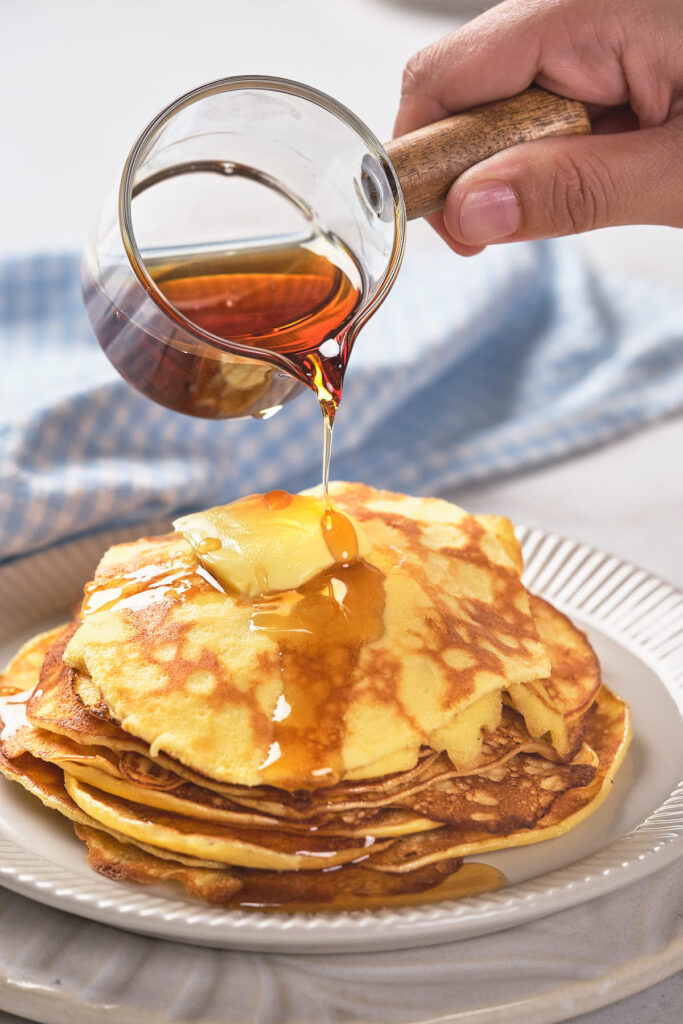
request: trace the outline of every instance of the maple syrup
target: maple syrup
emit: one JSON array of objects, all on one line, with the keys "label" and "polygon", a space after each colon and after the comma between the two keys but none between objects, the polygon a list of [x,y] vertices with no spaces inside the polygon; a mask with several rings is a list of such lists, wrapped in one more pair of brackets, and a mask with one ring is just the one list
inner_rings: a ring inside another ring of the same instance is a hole
[{"label": "maple syrup", "polygon": [[[253,391],[265,386],[283,392],[272,396],[272,405],[288,397],[293,380],[274,366],[252,364],[247,368],[231,352],[220,353],[220,340],[286,357],[298,377],[313,390],[332,418],[339,403],[349,348],[346,332],[363,298],[363,277],[357,262],[339,240],[320,232],[295,242],[264,247],[247,247],[225,251],[188,248],[145,257],[145,268],[170,307],[169,313],[177,321],[179,333],[187,321],[214,336],[216,348],[205,345],[196,350],[159,339],[128,318],[85,275],[83,285],[86,307],[103,350],[122,376],[147,396],[176,411],[205,418],[223,418],[251,413],[249,408],[235,408],[235,401],[249,402],[250,396],[243,387],[230,387],[236,375],[253,374]],[[261,409],[264,397],[253,395]],[[125,295],[118,304],[127,309]]]},{"label": "maple syrup", "polygon": [[350,682],[364,646],[380,638],[384,631],[384,573],[363,560],[347,565],[339,565],[315,577],[299,589],[258,599],[253,602],[250,624],[252,630],[266,632],[277,645],[282,694],[273,716],[273,738],[268,755],[261,768],[264,781],[286,788],[289,780],[292,789],[304,787],[311,789],[336,783],[344,770],[343,751],[346,714],[350,693]]},{"label": "maple syrup", "polygon": [[[332,508],[329,502],[324,502],[321,520],[321,527],[326,544],[330,553],[336,564],[344,566],[357,560],[359,553],[358,539],[354,525],[348,517],[338,509]],[[284,510],[290,506],[293,496],[284,490],[274,490],[264,495],[264,502],[270,510]],[[328,459],[324,459],[324,469],[327,468]]]},{"label": "maple syrup", "polygon": [[280,511],[290,507],[292,500],[292,496],[289,492],[279,489],[275,489],[265,494],[263,499],[267,507],[273,511]]},{"label": "maple syrup", "polygon": [[136,570],[103,579],[97,579],[86,584],[79,614],[82,619],[94,613],[102,611],[114,612],[139,611],[162,602],[184,602],[193,598],[198,591],[206,591],[207,586],[222,591],[219,583],[200,565],[195,564],[194,560],[176,559],[171,562],[160,561],[147,564]]},{"label": "maple syrup", "polygon": [[321,523],[324,537],[330,554],[338,565],[347,565],[356,561],[359,553],[358,539],[355,528],[349,518],[338,510],[330,506],[329,500],[325,507]]}]

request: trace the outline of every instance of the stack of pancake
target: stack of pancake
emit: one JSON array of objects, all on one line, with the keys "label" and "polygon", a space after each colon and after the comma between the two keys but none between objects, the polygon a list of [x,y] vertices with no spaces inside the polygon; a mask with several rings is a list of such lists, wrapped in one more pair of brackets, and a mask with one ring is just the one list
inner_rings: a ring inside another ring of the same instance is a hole
[{"label": "stack of pancake", "polygon": [[73,821],[93,867],[112,878],[140,881],[178,880],[192,893],[225,905],[294,908],[378,906],[441,895],[467,855],[554,838],[586,818],[603,801],[629,742],[629,708],[601,684],[599,664],[584,634],[550,604],[527,593],[521,581],[521,553],[507,519],[473,515],[443,501],[381,492],[356,483],[332,486],[334,506],[360,524],[371,548],[366,558],[326,568],[296,590],[247,598],[221,585],[202,563],[201,550],[179,532],[115,546],[105,553],[71,624],[28,642],[1,676],[0,771]]}]

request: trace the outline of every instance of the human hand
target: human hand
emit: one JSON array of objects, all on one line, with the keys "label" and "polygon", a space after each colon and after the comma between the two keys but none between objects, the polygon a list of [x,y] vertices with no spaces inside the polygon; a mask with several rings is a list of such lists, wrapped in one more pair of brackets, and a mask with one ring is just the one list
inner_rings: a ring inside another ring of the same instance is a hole
[{"label": "human hand", "polygon": [[514,95],[534,83],[563,96],[587,103],[594,135],[543,139],[521,144],[486,159],[461,175],[449,190],[443,211],[427,218],[455,252],[468,256],[480,252],[486,244],[558,236],[616,224],[650,223],[683,227],[683,2],[677,0],[507,0],[415,55],[406,67],[394,135],[402,135],[428,123],[479,104]]}]

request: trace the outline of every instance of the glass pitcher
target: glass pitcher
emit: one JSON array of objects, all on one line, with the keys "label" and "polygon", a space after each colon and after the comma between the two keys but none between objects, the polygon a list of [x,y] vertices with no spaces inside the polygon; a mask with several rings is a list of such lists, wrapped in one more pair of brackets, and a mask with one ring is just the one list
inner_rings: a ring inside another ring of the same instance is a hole
[{"label": "glass pitcher", "polygon": [[265,76],[224,79],[194,90],[168,106],[143,131],[128,156],[117,193],[107,205],[83,258],[82,281],[87,313],[104,352],[127,381],[163,406],[201,417],[271,416],[323,370],[330,390],[340,386],[343,369],[359,329],[386,296],[399,268],[404,248],[405,216],[398,180],[379,141],[353,113],[328,96],[298,83]]}]

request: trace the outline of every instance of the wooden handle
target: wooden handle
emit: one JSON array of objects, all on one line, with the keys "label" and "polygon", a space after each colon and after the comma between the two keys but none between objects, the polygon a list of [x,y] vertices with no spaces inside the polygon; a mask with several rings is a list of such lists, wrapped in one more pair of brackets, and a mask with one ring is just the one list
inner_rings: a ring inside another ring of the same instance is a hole
[{"label": "wooden handle", "polygon": [[532,87],[514,97],[486,104],[431,124],[389,142],[384,147],[395,169],[403,191],[407,218],[412,219],[434,212],[443,206],[448,189],[457,177],[470,167],[497,152],[521,142],[549,136],[561,136],[590,133],[591,127],[586,108],[582,103],[557,96],[538,87]]}]

